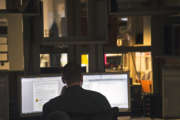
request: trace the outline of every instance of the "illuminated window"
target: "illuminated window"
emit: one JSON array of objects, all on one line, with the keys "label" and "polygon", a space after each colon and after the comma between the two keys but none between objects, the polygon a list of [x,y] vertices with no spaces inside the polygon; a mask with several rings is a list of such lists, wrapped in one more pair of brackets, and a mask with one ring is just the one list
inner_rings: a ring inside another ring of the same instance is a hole
[{"label": "illuminated window", "polygon": [[2,10],[6,9],[6,0],[0,0],[0,10]]},{"label": "illuminated window", "polygon": [[128,21],[128,18],[127,17],[123,17],[122,16],[121,21]]},{"label": "illuminated window", "polygon": [[152,64],[151,53],[149,52],[135,52],[137,53],[132,53],[130,54],[134,54],[134,58],[131,58],[136,60],[134,60],[135,62],[135,72],[130,74],[133,76],[133,75],[137,76],[133,78],[134,82],[134,83],[138,83],[142,85],[142,91],[146,93],[148,93],[152,92]]},{"label": "illuminated window", "polygon": [[60,56],[60,63],[61,67],[64,67],[68,62],[68,54],[66,53],[62,53]]},{"label": "illuminated window", "polygon": [[135,53],[130,53],[135,55],[131,55],[133,56],[132,58],[134,62],[135,60],[135,65],[137,73],[136,72],[137,78],[135,79],[140,80],[152,80],[152,66],[151,53],[149,52],[137,52]]},{"label": "illuminated window", "polygon": [[85,67],[87,73],[88,71],[89,73],[89,61],[88,54],[82,54],[81,57],[81,66],[84,67]]},{"label": "illuminated window", "polygon": [[65,6],[65,0],[43,0],[43,9],[44,25],[44,37],[48,37],[50,36],[54,37],[54,36],[58,37],[65,36],[67,34],[66,31],[66,23]]},{"label": "illuminated window", "polygon": [[114,72],[123,71],[123,66],[122,68],[123,63],[123,59],[122,54],[106,54],[104,55],[105,65],[105,71],[108,72]]},{"label": "illuminated window", "polygon": [[117,42],[117,46],[147,46],[151,46],[151,17],[149,16],[129,16],[127,17],[120,17],[118,18],[118,22],[119,26],[117,26],[118,28]]},{"label": "illuminated window", "polygon": [[143,91],[146,92],[152,92],[152,63],[151,52],[129,52],[125,54],[119,53],[121,54],[106,54],[104,55],[105,65],[105,71],[108,72],[125,72],[129,71],[130,76],[132,79],[132,84],[135,85],[142,85]]},{"label": "illuminated window", "polygon": [[46,67],[50,67],[50,55],[48,54],[40,54],[40,67],[42,68]]}]

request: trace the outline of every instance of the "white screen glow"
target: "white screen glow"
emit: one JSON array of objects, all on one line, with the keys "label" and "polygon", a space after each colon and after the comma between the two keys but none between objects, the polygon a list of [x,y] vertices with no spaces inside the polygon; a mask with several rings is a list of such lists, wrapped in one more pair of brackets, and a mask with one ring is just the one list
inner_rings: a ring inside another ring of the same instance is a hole
[{"label": "white screen glow", "polygon": [[61,94],[61,90],[64,85],[61,80],[61,76],[57,76],[55,77],[37,77],[25,78],[21,78],[21,107],[22,111],[20,111],[24,114],[34,113],[38,112],[42,112],[43,105],[51,99]]},{"label": "white screen glow", "polygon": [[111,107],[117,107],[121,109],[122,108],[128,109],[129,106],[128,101],[128,75],[126,74],[113,74],[109,75],[84,75],[83,78],[84,82],[83,83],[83,88],[86,89],[96,91],[102,94],[107,98],[111,105]]}]

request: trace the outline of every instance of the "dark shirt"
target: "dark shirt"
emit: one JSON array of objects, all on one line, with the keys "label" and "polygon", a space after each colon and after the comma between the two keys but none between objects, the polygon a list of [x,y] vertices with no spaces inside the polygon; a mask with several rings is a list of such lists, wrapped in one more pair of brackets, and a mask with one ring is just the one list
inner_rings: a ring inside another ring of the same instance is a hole
[{"label": "dark shirt", "polygon": [[[73,86],[71,87],[66,89],[63,94],[53,99],[48,102],[43,106],[43,110],[42,119],[45,120],[48,114],[57,111],[62,111],[67,113],[72,117],[70,118],[74,118],[74,116],[76,116],[80,115],[83,119],[87,117],[88,115],[88,118],[93,116],[97,116],[99,117],[102,116],[106,117],[102,119],[111,120],[112,115],[111,111],[111,107],[109,103],[105,97],[101,94],[93,91],[87,90],[84,89],[79,86]],[[98,116],[99,114],[101,116]]]}]

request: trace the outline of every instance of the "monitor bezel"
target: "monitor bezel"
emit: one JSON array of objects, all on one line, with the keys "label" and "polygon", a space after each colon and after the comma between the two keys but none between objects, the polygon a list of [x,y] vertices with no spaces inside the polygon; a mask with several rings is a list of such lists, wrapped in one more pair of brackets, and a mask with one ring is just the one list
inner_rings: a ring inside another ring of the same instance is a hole
[{"label": "monitor bezel", "polygon": [[126,112],[131,112],[131,97],[130,88],[131,84],[130,86],[129,72],[96,72],[92,73],[83,73],[83,75],[111,75],[115,74],[113,75],[126,74],[127,76],[127,80],[128,78],[127,83],[128,81],[127,85],[128,83],[128,108],[119,108],[119,112],[123,112],[121,113]]},{"label": "monitor bezel", "polygon": [[32,117],[41,116],[41,113],[43,112],[37,112],[27,113],[23,113],[22,110],[22,84],[21,79],[24,78],[29,78],[44,77],[58,77],[58,76],[62,77],[62,75],[60,74],[30,74],[26,75],[20,75],[18,76],[17,87],[18,91],[17,89],[18,95],[17,93],[18,97],[18,112],[21,118],[22,117]]}]

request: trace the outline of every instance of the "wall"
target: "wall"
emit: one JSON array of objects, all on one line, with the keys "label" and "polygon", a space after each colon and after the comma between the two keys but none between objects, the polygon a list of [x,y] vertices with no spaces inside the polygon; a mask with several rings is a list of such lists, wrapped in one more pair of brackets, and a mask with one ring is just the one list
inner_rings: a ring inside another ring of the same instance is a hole
[{"label": "wall", "polygon": [[0,9],[6,9],[6,0],[0,0]]},{"label": "wall", "polygon": [[23,18],[22,14],[9,14],[7,15],[8,21],[8,52],[10,53],[8,53],[10,65],[10,70],[24,70],[24,50],[23,45],[24,47],[23,40]]}]

